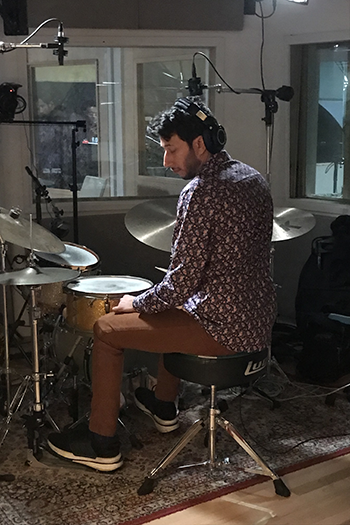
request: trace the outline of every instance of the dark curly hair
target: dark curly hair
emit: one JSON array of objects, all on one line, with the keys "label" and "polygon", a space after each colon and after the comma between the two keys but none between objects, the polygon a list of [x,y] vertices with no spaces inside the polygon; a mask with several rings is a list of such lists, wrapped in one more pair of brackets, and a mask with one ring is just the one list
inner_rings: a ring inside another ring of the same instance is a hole
[{"label": "dark curly hair", "polygon": [[[194,139],[199,136],[202,135],[206,127],[203,123],[197,116],[193,115],[178,107],[172,106],[171,108],[163,111],[154,117],[147,127],[147,133],[154,136],[159,136],[165,140],[169,140],[174,134],[176,134],[191,147]],[[199,97],[185,97],[190,101],[196,104],[207,116],[213,116],[212,112],[205,106]]]}]

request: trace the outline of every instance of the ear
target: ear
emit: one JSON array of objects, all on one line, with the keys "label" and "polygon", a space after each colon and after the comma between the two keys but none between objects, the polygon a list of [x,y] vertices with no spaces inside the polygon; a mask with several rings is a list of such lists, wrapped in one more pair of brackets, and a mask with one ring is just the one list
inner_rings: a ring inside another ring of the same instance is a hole
[{"label": "ear", "polygon": [[194,151],[199,158],[203,156],[204,154],[208,152],[208,151],[205,145],[204,140],[202,135],[200,135],[194,139],[192,143],[192,147]]}]

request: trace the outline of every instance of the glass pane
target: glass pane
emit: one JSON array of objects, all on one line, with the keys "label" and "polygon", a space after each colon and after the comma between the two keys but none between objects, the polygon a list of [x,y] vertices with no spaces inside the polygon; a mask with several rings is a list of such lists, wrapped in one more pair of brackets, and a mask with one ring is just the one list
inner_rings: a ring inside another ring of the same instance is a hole
[{"label": "glass pane", "polygon": [[347,72],[347,50],[342,46],[337,45],[330,48],[319,50],[319,68],[320,76],[318,100],[317,150],[315,194],[320,196],[341,197],[343,188],[344,174],[344,125],[346,106],[346,95],[348,83]]},{"label": "glass pane", "polygon": [[[143,130],[140,140],[140,174],[150,176],[181,178],[171,170],[163,167],[163,152],[158,140],[148,135],[146,129],[153,116],[157,114],[165,108],[170,108],[175,100],[180,97],[186,96],[186,88],[188,79],[192,77],[192,60],[187,59],[179,60],[158,61],[139,64],[138,71],[138,85],[140,90],[139,95],[140,99],[139,110],[140,129]],[[204,59],[196,61],[196,69],[198,77],[205,78],[206,73]]]},{"label": "glass pane", "polygon": [[331,199],[349,199],[349,191],[350,175],[349,168],[350,160],[347,145],[349,138],[346,122],[350,119],[349,60],[350,41],[337,44],[332,43],[300,46],[299,50],[301,58],[299,70],[295,67],[292,75],[299,91],[299,120],[292,133],[292,146],[298,143],[296,164],[297,182],[296,187],[300,189],[295,196],[300,197]]},{"label": "glass pane", "polygon": [[[66,65],[62,69],[48,66],[40,66],[32,69],[32,94],[33,116],[34,120],[41,123],[33,127],[33,135],[36,166],[40,181],[49,188],[69,189],[73,181],[72,142],[72,136],[73,123],[82,120],[86,121],[86,128],[82,129],[76,168],[78,190],[82,186],[85,176],[99,177],[98,161],[97,104],[96,95],[97,73],[96,63],[88,64]],[[57,124],[60,122],[71,122],[72,124]]]}]

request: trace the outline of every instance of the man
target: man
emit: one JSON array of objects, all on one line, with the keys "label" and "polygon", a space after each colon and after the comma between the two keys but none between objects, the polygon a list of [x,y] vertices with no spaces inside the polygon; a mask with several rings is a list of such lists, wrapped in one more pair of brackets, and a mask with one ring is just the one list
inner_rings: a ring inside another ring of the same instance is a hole
[{"label": "man", "polygon": [[[232,158],[223,149],[226,139],[224,130],[201,102],[186,98],[179,99],[171,109],[163,112],[152,121],[150,132],[159,134],[164,153],[164,165],[189,182],[179,195],[169,268],[162,281],[137,297],[125,295],[111,313],[103,316],[95,323],[92,374],[92,402],[89,431],[55,434],[49,436],[49,445],[58,455],[100,470],[115,470],[123,464],[116,433],[124,348],[130,348],[157,353],[176,352],[215,356],[260,350],[269,344],[275,315],[275,293],[270,274],[270,246],[273,212],[271,196],[266,180],[254,169]],[[160,356],[157,383],[154,392],[142,387],[135,391],[135,403],[142,411],[150,416],[161,433],[174,431],[179,425],[175,401],[178,391],[179,380],[167,372]]]}]

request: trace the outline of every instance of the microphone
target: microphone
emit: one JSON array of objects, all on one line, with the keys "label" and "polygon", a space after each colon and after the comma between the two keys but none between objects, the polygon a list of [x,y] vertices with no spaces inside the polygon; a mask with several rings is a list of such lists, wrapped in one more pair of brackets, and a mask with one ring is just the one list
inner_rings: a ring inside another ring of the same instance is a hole
[{"label": "microphone", "polygon": [[68,51],[64,49],[64,44],[66,44],[69,40],[68,38],[64,36],[63,22],[60,22],[58,27],[58,31],[57,36],[54,40],[57,45],[57,49],[54,49],[53,54],[58,57],[58,61],[59,65],[63,65],[64,63],[64,57],[68,55]]},{"label": "microphone", "polygon": [[190,97],[191,96],[199,96],[203,94],[203,89],[207,89],[209,87],[201,82],[201,77],[197,77],[196,69],[195,64],[193,59],[192,68],[192,76],[193,77],[188,80],[188,86],[185,88],[189,90]]}]

